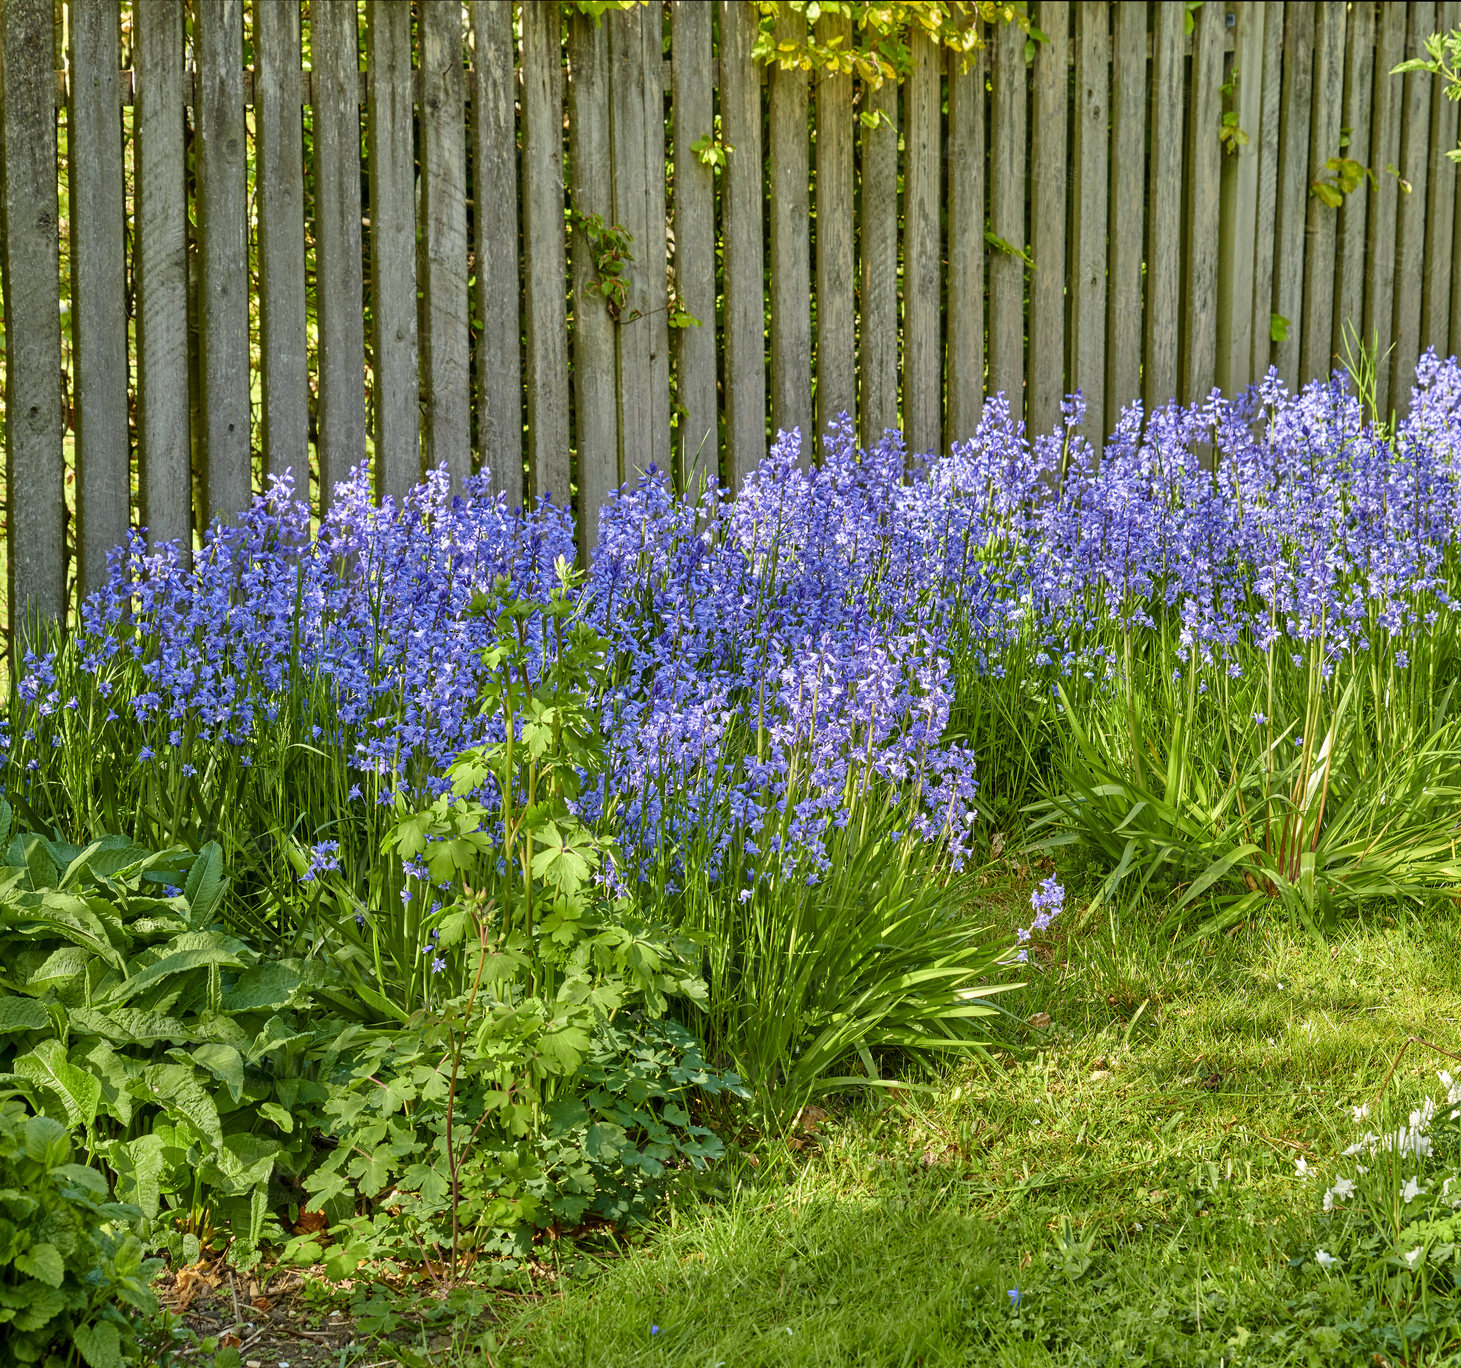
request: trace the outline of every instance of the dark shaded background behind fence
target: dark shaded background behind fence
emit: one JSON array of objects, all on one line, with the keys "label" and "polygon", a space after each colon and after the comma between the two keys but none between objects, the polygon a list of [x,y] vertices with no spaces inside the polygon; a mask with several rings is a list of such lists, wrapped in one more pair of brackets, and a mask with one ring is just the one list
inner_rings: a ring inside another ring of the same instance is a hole
[{"label": "dark shaded background behind fence", "polygon": [[[711,473],[734,485],[764,456],[771,434],[852,412],[864,437],[900,425],[920,452],[970,435],[985,395],[1002,390],[1034,429],[1051,430],[1066,392],[1082,389],[1094,438],[1126,402],[1233,392],[1275,365],[1291,385],[1332,366],[1349,324],[1385,349],[1379,403],[1401,405],[1421,349],[1461,350],[1455,106],[1432,76],[1388,74],[1432,32],[1461,24],[1460,3],[1033,3],[1030,15],[1048,42],[999,25],[971,66],[916,38],[906,81],[866,90],[853,77],[767,69],[751,61],[759,14],[748,0],[671,0],[594,21],[547,0],[0,0],[0,249],[3,253],[8,614],[63,614],[78,587],[93,587],[131,521],[178,539],[245,505],[269,472],[309,470],[317,506],[352,465],[369,460],[379,491],[398,495],[439,462],[458,480],[483,466],[509,498],[574,498],[585,552],[608,491],[653,462],[686,486]],[[622,302],[601,288],[607,252],[628,242]]]}]

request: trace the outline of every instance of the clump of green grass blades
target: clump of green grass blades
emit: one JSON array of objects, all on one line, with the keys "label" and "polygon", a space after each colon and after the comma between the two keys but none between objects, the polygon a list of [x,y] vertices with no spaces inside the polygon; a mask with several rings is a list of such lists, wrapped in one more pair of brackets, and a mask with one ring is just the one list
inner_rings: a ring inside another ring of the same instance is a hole
[{"label": "clump of green grass blades", "polygon": [[[677,1207],[647,1242],[561,1283],[557,1292],[492,1331],[495,1365],[852,1365],[1435,1364],[1455,1362],[1461,1311],[1391,1296],[1381,1278],[1333,1278],[1315,1264],[1323,1185],[1298,1176],[1297,1160],[1325,1172],[1354,1137],[1349,1107],[1372,1100],[1404,1038],[1419,1022],[1456,1015],[1461,1005],[1461,926],[1438,911],[1349,932],[1326,945],[1282,925],[1210,939],[1181,953],[1146,929],[1156,920],[1147,909],[1113,931],[1103,919],[1036,950],[1047,963],[1023,996],[1045,1028],[1028,1030],[1028,1051],[1008,1069],[973,1061],[950,1073],[934,1093],[886,1095],[819,1120],[814,1131],[721,1175],[725,1202]],[[1435,1089],[1434,1062],[1408,1052],[1385,1093],[1397,1112]]]}]

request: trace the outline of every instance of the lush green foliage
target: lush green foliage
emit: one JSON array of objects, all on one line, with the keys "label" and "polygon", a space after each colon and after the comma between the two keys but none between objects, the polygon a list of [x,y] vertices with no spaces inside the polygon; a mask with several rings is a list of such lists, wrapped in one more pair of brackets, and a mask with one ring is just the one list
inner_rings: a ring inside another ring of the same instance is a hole
[{"label": "lush green foliage", "polygon": [[107,1182],[95,1169],[71,1161],[71,1143],[64,1125],[51,1117],[30,1115],[21,1103],[11,1100],[0,1102],[0,1337],[6,1362],[57,1368],[80,1361],[90,1368],[118,1368],[139,1356],[136,1314],[158,1309],[148,1282],[158,1265],[144,1261],[142,1242],[128,1229],[140,1212],[109,1200]]}]

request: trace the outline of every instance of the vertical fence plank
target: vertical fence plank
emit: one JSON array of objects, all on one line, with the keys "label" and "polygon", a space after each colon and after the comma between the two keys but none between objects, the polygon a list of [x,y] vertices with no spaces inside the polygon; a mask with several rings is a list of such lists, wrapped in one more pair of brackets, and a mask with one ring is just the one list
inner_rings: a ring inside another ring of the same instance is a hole
[{"label": "vertical fence plank", "polygon": [[117,8],[105,0],[73,0],[70,13],[70,96],[68,150],[70,184],[72,323],[75,370],[76,488],[78,583],[83,594],[104,582],[107,553],[125,540],[130,519],[130,458],[128,434],[128,357],[123,255],[124,195],[120,105],[120,38]]},{"label": "vertical fence plank", "polygon": [[242,77],[242,0],[216,0],[198,10],[198,101],[195,109],[198,192],[199,278],[198,286],[204,473],[204,516],[232,517],[248,506],[251,496],[247,235],[246,204],[247,175]]},{"label": "vertical fence plank", "polygon": [[[1070,0],[1041,0],[1036,19],[1049,41],[1038,45],[1035,53],[1032,170],[1031,255],[1035,264],[1031,279],[1028,426],[1033,435],[1059,431],[1065,392],[1066,195],[1069,173],[1067,150],[1070,44]],[[969,229],[975,238],[981,237],[982,216]]]},{"label": "vertical fence plank", "polygon": [[906,117],[903,410],[911,453],[939,452],[942,446],[943,369],[941,351],[941,290],[943,274],[940,233],[942,130],[941,53],[927,34],[915,29],[910,41],[912,65],[905,89]]},{"label": "vertical fence plank", "polygon": [[[1369,197],[1368,231],[1367,278],[1365,292],[1364,335],[1367,342],[1376,341],[1380,360],[1377,368],[1375,404],[1379,413],[1387,416],[1390,410],[1390,367],[1383,360],[1394,343],[1395,235],[1401,191],[1396,175],[1381,174]],[[1391,69],[1405,58],[1406,14],[1403,4],[1381,5],[1375,56],[1369,165],[1383,170],[1400,162],[1401,101],[1405,89],[1401,80],[1390,77]]]},{"label": "vertical fence plank", "polygon": [[1255,252],[1259,232],[1257,215],[1266,0],[1241,0],[1235,5],[1236,41],[1231,77],[1233,84],[1232,110],[1237,128],[1248,140],[1227,148],[1222,155],[1221,219],[1218,262],[1216,384],[1230,398],[1250,382],[1253,351]]},{"label": "vertical fence plank", "polygon": [[[810,275],[807,232],[809,220],[808,75],[798,65],[787,71],[773,64],[769,79],[769,158],[770,184],[769,229],[771,381],[771,418],[773,431],[801,430],[801,463],[810,464],[815,446],[811,423]],[[805,37],[805,19],[783,6],[775,21],[775,41],[801,43]]]},{"label": "vertical fence plank", "polygon": [[[1337,354],[1342,353],[1347,331],[1351,328],[1357,336],[1363,324],[1363,289],[1367,244],[1365,238],[1370,189],[1368,177],[1362,177],[1357,187],[1345,196],[1339,215],[1337,256],[1335,276],[1331,349]],[[1375,8],[1372,2],[1352,5],[1347,22],[1342,126],[1350,130],[1350,146],[1338,154],[1367,162],[1371,91],[1375,46]]]},{"label": "vertical fence plank", "polygon": [[[1424,258],[1431,122],[1431,86],[1436,78],[1425,72],[1411,72],[1398,79],[1403,82],[1400,173],[1409,183],[1412,191],[1400,200],[1396,238],[1395,293],[1395,345],[1391,375],[1391,404],[1404,413],[1414,379],[1420,344],[1421,296],[1424,284]],[[1406,57],[1424,56],[1424,41],[1435,29],[1436,7],[1432,0],[1418,0],[1408,6],[1409,18]]]},{"label": "vertical fence plank", "polygon": [[1298,385],[1303,307],[1305,228],[1309,197],[1310,133],[1316,5],[1310,0],[1285,4],[1279,176],[1275,245],[1273,311],[1286,321],[1279,326],[1288,334],[1275,343],[1275,363],[1284,382],[1291,387]]},{"label": "vertical fence plank", "polygon": [[319,343],[318,461],[321,509],[330,507],[337,483],[345,479],[350,469],[365,459],[364,348],[361,211],[358,31],[355,0],[315,0],[311,13],[311,45],[314,146],[316,270]]},{"label": "vertical fence plank", "polygon": [[1149,413],[1176,397],[1178,376],[1178,329],[1180,316],[1183,114],[1183,6],[1164,3],[1156,5],[1153,35],[1151,161],[1149,200],[1143,398]]},{"label": "vertical fence plank", "polygon": [[645,232],[642,243],[646,266],[647,307],[644,318],[632,326],[648,329],[649,377],[648,414],[649,447],[643,455],[660,470],[670,471],[671,461],[669,342],[668,309],[666,195],[665,167],[667,115],[663,79],[664,51],[663,5],[649,5],[641,22],[643,79],[640,83],[645,139],[642,152],[646,193]]},{"label": "vertical fence plank", "polygon": [[419,432],[418,312],[416,294],[416,251],[411,19],[409,8],[384,0],[370,0],[367,10],[367,148],[370,215],[369,232],[372,311],[371,330],[373,427],[377,493],[400,500],[421,477],[421,450]]},{"label": "vertical fence plank", "polygon": [[1145,188],[1145,118],[1147,90],[1147,4],[1131,0],[1114,7],[1114,67],[1111,80],[1111,149],[1109,249],[1109,293],[1106,402],[1108,421],[1139,397],[1142,331],[1142,273]]},{"label": "vertical fence plank", "polygon": [[1253,293],[1251,303],[1253,321],[1251,374],[1255,380],[1266,375],[1273,347],[1271,332],[1274,268],[1274,241],[1269,226],[1275,222],[1278,193],[1279,142],[1282,47],[1284,23],[1284,5],[1271,2],[1263,5],[1262,81],[1261,113],[1256,131],[1258,171],[1256,221],[1260,227],[1255,240]]},{"label": "vertical fence plank", "polygon": [[951,443],[972,438],[982,409],[984,386],[984,301],[986,141],[984,52],[978,49],[966,57],[951,52],[948,61],[948,285],[946,367],[946,440]]},{"label": "vertical fence plank", "polygon": [[308,383],[302,126],[301,15],[297,0],[276,3],[254,0],[254,86],[258,204],[259,336],[261,371],[261,443],[266,471],[277,476],[291,469],[301,490],[308,480]]},{"label": "vertical fence plank", "polygon": [[[701,323],[674,331],[674,359],[681,410],[679,425],[681,441],[680,488],[689,493],[699,492],[706,481],[719,481],[719,452],[717,399],[715,173],[691,147],[715,132],[713,110],[712,8],[696,0],[676,0],[672,12],[672,94],[674,129],[674,277],[685,311]],[[844,291],[851,274],[850,261],[843,279]]]},{"label": "vertical fence plank", "polygon": [[896,83],[887,80],[879,88],[867,91],[868,115],[877,117],[876,127],[862,126],[861,141],[859,236],[861,303],[859,371],[860,391],[858,420],[861,443],[872,446],[886,430],[898,427],[897,369],[898,365],[898,204],[897,200],[898,90]]},{"label": "vertical fence plank", "polygon": [[1110,57],[1109,6],[1082,4],[1076,9],[1075,44],[1075,112],[1072,163],[1076,176],[1072,221],[1071,268],[1071,332],[1072,386],[1081,390],[1086,406],[1085,433],[1099,453],[1106,433],[1105,408],[1106,362],[1106,284],[1108,216],[1108,153]]},{"label": "vertical fence plank", "polygon": [[569,18],[569,78],[568,89],[570,194],[576,217],[570,239],[573,277],[572,365],[577,458],[578,544],[581,560],[586,564],[597,540],[599,510],[619,483],[615,345],[614,328],[604,298],[593,289],[598,280],[595,249],[583,221],[596,215],[606,223],[613,220],[613,189],[610,157],[609,42],[607,29],[587,15],[575,14]]},{"label": "vertical fence plank", "polygon": [[[526,284],[527,414],[530,493],[535,499],[550,494],[560,506],[569,502],[571,493],[565,294],[564,187],[562,162],[563,86],[560,59],[559,9],[556,5],[532,5],[522,9],[522,159],[524,270]],[[620,24],[627,16],[612,14],[607,21]]]},{"label": "vertical fence plank", "polygon": [[0,125],[0,240],[2,244],[6,381],[6,468],[10,645],[14,660],[25,643],[32,616],[60,618],[67,607],[63,490],[57,154],[53,83],[52,0],[8,0],[0,9],[0,86],[5,92]]},{"label": "vertical fence plank", "polygon": [[[855,347],[853,226],[854,220],[853,131],[856,122],[851,75],[823,72],[815,89],[816,145],[816,423],[821,432],[842,413],[855,413]],[[845,15],[824,15],[818,22],[818,40],[825,42],[837,41],[845,48],[852,36],[851,20]]]},{"label": "vertical fence plank", "polygon": [[1216,133],[1220,126],[1224,30],[1224,7],[1207,4],[1196,12],[1188,128],[1188,162],[1185,211],[1187,240],[1182,359],[1183,388],[1188,403],[1197,403],[1209,396],[1216,379],[1217,302],[1222,148]]},{"label": "vertical fence plank", "polygon": [[[1334,269],[1337,250],[1338,211],[1324,203],[1318,195],[1309,194],[1307,208],[1305,286],[1300,353],[1300,373],[1303,381],[1328,375],[1332,363]],[[1345,0],[1325,0],[1318,9],[1314,75],[1309,172],[1310,184],[1326,175],[1325,162],[1339,155],[1344,79]]]},{"label": "vertical fence plank", "polygon": [[471,403],[469,347],[470,337],[467,265],[463,47],[460,5],[439,3],[421,8],[419,32],[422,91],[421,105],[422,225],[421,271],[424,299],[422,314],[421,360],[425,407],[423,444],[428,467],[447,466],[455,488],[471,473],[470,419]]},{"label": "vertical fence plank", "polygon": [[625,264],[620,278],[626,289],[616,327],[619,459],[626,479],[648,467],[651,432],[649,396],[651,381],[650,332],[642,322],[649,309],[649,275],[655,267],[648,249],[648,191],[644,150],[647,142],[643,82],[646,78],[642,27],[650,21],[645,10],[608,15],[612,78],[613,206],[608,220],[630,234],[629,253],[633,260]]},{"label": "vertical fence plank", "polygon": [[[1022,253],[1028,241],[1025,228],[1026,104],[1027,69],[1024,58],[1024,34],[1012,23],[1000,23],[994,44],[993,99],[991,118],[990,228],[995,236]],[[1024,416],[1024,381],[1024,264],[1020,257],[994,246],[989,257],[989,388],[1006,395],[1013,415]]]},{"label": "vertical fence plank", "polygon": [[510,506],[520,505],[524,496],[523,443],[523,375],[520,342],[520,303],[518,158],[512,0],[471,0],[474,49],[472,124],[474,205],[473,237],[476,272],[476,323],[477,441],[481,464],[490,471],[492,490],[506,495]]},{"label": "vertical fence plank", "polygon": [[[1422,350],[1433,345],[1442,356],[1446,355],[1453,270],[1453,233],[1457,178],[1455,166],[1445,154],[1457,145],[1457,104],[1446,97],[1444,83],[1434,80],[1431,91],[1431,123],[1425,243],[1424,286],[1422,290],[1419,345]],[[1447,0],[1437,7],[1436,30],[1447,34],[1461,25],[1461,4]]]},{"label": "vertical fence plank", "polygon": [[758,27],[755,9],[736,0],[721,0],[718,12],[720,27],[721,118],[724,141],[731,147],[722,181],[724,280],[724,389],[726,397],[727,479],[733,491],[760,462],[766,451],[765,411],[766,399],[763,285],[761,105],[758,75],[750,55]]},{"label": "vertical fence plank", "polygon": [[135,251],[140,515],[153,545],[176,540],[190,551],[192,539],[188,374],[188,295],[186,169],[184,146],[184,65],[182,0],[161,0],[140,6],[134,13]]}]

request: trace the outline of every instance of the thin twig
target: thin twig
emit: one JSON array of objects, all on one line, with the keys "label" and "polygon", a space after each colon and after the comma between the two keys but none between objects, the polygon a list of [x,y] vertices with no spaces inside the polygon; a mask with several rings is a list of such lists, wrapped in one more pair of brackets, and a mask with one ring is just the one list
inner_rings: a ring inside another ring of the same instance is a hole
[{"label": "thin twig", "polygon": [[1413,1043],[1418,1044],[1454,1061],[1461,1062],[1461,1056],[1453,1052],[1417,1036],[1411,1034],[1406,1037],[1375,1095],[1374,1104],[1377,1108],[1385,1089],[1409,1046]]}]

